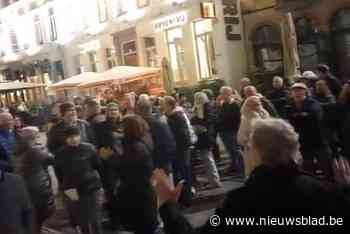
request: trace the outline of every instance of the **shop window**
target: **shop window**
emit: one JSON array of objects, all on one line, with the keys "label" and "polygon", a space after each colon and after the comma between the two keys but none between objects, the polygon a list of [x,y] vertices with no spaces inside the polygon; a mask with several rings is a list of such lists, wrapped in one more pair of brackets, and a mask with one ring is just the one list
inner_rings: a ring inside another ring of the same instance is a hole
[{"label": "shop window", "polygon": [[309,19],[308,19],[304,17],[299,19],[295,22],[297,36],[298,40],[298,50],[300,58],[301,66],[301,70],[304,71],[308,70],[312,70],[316,67],[319,62],[319,56],[318,39],[314,29]]},{"label": "shop window", "polygon": [[89,52],[88,54],[90,66],[92,72],[97,72],[97,56],[96,52]]},{"label": "shop window", "polygon": [[146,65],[150,67],[156,67],[160,64],[158,64],[157,56],[157,51],[155,42],[155,38],[151,37],[148,37],[144,38],[145,49],[146,61]]},{"label": "shop window", "polygon": [[42,45],[44,42],[43,33],[41,23],[39,16],[35,16],[34,18],[34,22],[35,30],[36,40],[38,45]]},{"label": "shop window", "polygon": [[113,54],[113,49],[109,48],[107,48],[106,51],[106,55],[108,67],[110,69],[116,66],[115,60]]},{"label": "shop window", "polygon": [[122,43],[122,52],[123,64],[126,65],[133,66],[137,66],[138,64],[137,54],[137,50],[136,41],[130,41]]},{"label": "shop window", "polygon": [[280,32],[276,26],[266,25],[257,29],[253,38],[253,42],[254,50],[255,54],[256,64],[260,71],[275,72],[281,71],[283,68],[283,57],[281,37]]},{"label": "shop window", "polygon": [[50,40],[53,41],[57,40],[57,32],[55,16],[54,11],[51,7],[51,9],[49,9],[49,24],[50,36]]},{"label": "shop window", "polygon": [[102,23],[103,22],[107,21],[108,17],[107,2],[107,0],[97,0],[98,6],[99,21]]},{"label": "shop window", "polygon": [[182,43],[183,37],[183,33],[182,28],[178,27],[173,29],[167,30],[167,38],[169,54],[171,67],[173,75],[174,80],[177,81],[181,81],[185,80],[184,74],[185,66],[185,61],[184,56],[185,54]]},{"label": "shop window", "polygon": [[196,51],[198,68],[200,75],[200,79],[207,79],[212,78],[215,73],[216,75],[215,60],[215,52],[212,33],[213,29],[212,21],[209,19],[198,21],[194,23],[195,38],[196,46]]},{"label": "shop window", "polygon": [[350,75],[350,67],[349,69],[350,63],[350,9],[342,9],[333,17],[331,23],[332,39],[334,51],[334,59],[336,63],[337,75],[344,78]]}]

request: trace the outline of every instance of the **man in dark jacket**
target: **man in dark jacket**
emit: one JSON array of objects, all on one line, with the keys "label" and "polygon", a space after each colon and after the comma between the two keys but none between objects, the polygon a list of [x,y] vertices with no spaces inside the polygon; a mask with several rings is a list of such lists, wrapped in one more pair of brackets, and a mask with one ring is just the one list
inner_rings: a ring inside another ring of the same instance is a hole
[{"label": "man in dark jacket", "polygon": [[0,170],[0,209],[2,213],[0,220],[0,232],[4,234],[34,234],[34,221],[33,210],[31,202],[25,186],[23,181],[20,176],[10,174]]},{"label": "man in dark jacket", "polygon": [[93,131],[88,122],[78,119],[76,110],[74,104],[67,102],[69,103],[64,103],[60,105],[60,112],[63,119],[49,130],[48,134],[48,138],[47,147],[51,153],[55,154],[58,149],[64,145],[64,132],[67,127],[75,126],[79,128],[82,143],[83,142],[94,143],[94,135]]},{"label": "man in dark jacket", "polygon": [[57,178],[64,193],[71,218],[72,223],[76,224],[80,227],[82,234],[102,234],[100,223],[101,219],[101,209],[102,201],[101,196],[102,186],[99,173],[101,170],[101,163],[94,146],[87,143],[81,143],[81,135],[78,127],[71,126],[66,128],[64,132],[64,144],[60,149],[56,151],[55,165]]},{"label": "man in dark jacket", "polygon": [[[297,152],[299,147],[298,136],[291,125],[280,119],[272,119],[268,120],[258,120],[253,127],[250,143],[250,156],[254,158],[259,162],[255,169],[246,182],[245,185],[230,192],[221,206],[204,226],[196,232],[177,209],[176,200],[181,189],[181,185],[174,190],[166,189],[163,173],[156,171],[153,178],[156,184],[156,189],[160,203],[160,213],[165,225],[166,234],[190,234],[199,233],[203,234],[254,233],[269,233],[286,231],[292,233],[321,233],[329,233],[334,232],[345,233],[350,216],[348,212],[350,208],[350,168],[348,162],[341,160],[335,164],[335,170],[337,185],[322,181],[301,171],[295,163]],[[336,218],[342,224],[329,226],[330,220]],[[286,222],[293,222],[295,225],[287,225]],[[318,221],[310,222],[309,217]],[[275,225],[270,225],[273,218]],[[305,225],[300,225],[302,221]],[[327,224],[322,226],[322,222]],[[321,224],[318,226],[314,223]]]},{"label": "man in dark jacket", "polygon": [[240,107],[238,103],[234,99],[232,96],[233,94],[232,88],[227,86],[223,86],[220,91],[224,101],[223,102],[218,111],[218,116],[217,129],[225,147],[232,160],[231,171],[232,171],[238,174],[243,174],[243,161],[241,151],[237,141],[237,134],[240,124],[241,115],[240,111]]},{"label": "man in dark jacket", "polygon": [[3,170],[9,172],[13,171],[13,167],[12,162],[13,152],[15,144],[15,136],[13,132],[14,122],[13,118],[11,114],[6,112],[4,113],[0,113],[0,170]]},{"label": "man in dark jacket", "polygon": [[192,194],[191,190],[192,184],[191,168],[190,157],[190,149],[191,143],[189,126],[189,122],[186,118],[184,111],[181,107],[177,107],[175,98],[168,96],[164,97],[165,103],[165,112],[168,119],[168,124],[172,132],[175,139],[176,145],[176,157],[173,163],[174,174],[175,180],[175,184],[182,180],[185,180],[185,187],[183,195],[181,201],[183,205],[190,205]]},{"label": "man in dark jacket", "polygon": [[171,166],[171,162],[175,159],[176,155],[176,143],[173,135],[168,125],[153,117],[152,112],[152,105],[149,99],[140,99],[138,103],[136,108],[137,114],[141,115],[146,121],[149,125],[154,147],[153,156],[153,161],[155,168],[159,168],[163,169],[168,173],[172,172]]},{"label": "man in dark jacket", "polygon": [[324,64],[321,64],[317,66],[318,76],[319,74],[319,79],[324,80],[325,80],[333,95],[337,98],[340,93],[341,89],[341,83],[330,71],[330,67]]},{"label": "man in dark jacket", "polygon": [[312,173],[315,173],[314,164],[314,159],[316,157],[325,175],[329,178],[331,177],[331,168],[330,151],[324,130],[323,117],[323,113],[321,105],[313,99],[307,96],[307,88],[305,84],[301,83],[296,83],[291,87],[292,97],[293,101],[285,107],[285,117],[293,126],[299,135],[300,137],[300,151],[303,157],[304,163],[304,169]]},{"label": "man in dark jacket", "polygon": [[119,177],[117,168],[120,158],[122,154],[122,147],[121,118],[118,104],[114,102],[110,102],[106,107],[106,120],[100,123],[96,124],[95,132],[96,140],[96,145],[98,153],[102,160],[102,165],[101,178],[105,194],[107,201],[107,208],[109,215],[109,228],[112,230],[116,230],[118,227],[120,222],[119,218],[117,198],[116,189]]},{"label": "man in dark jacket", "polygon": [[288,90],[285,88],[283,78],[279,77],[280,76],[275,76],[273,79],[273,85],[272,83],[273,89],[269,94],[268,92],[267,98],[275,107],[279,115],[282,115],[283,108],[284,106],[287,102],[289,94],[288,95]]}]

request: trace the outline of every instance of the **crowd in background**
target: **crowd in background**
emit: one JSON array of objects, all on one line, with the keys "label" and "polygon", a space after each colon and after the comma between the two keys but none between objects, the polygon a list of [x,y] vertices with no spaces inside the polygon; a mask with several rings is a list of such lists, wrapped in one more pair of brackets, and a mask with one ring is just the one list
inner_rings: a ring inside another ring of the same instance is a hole
[{"label": "crowd in background", "polygon": [[[177,209],[177,201],[182,207],[189,207],[195,194],[194,181],[195,177],[191,165],[191,158],[195,153],[199,156],[205,167],[208,188],[223,187],[216,163],[223,157],[218,142],[219,137],[231,161],[231,166],[226,173],[247,180],[243,187],[230,193],[222,207],[215,212],[223,217],[269,215],[315,214],[344,215],[349,207],[350,168],[348,162],[350,158],[350,81],[341,82],[330,73],[328,66],[319,64],[316,73],[307,70],[290,85],[281,77],[274,77],[271,92],[261,95],[248,78],[243,78],[237,91],[228,86],[221,87],[219,95],[208,89],[195,93],[191,104],[190,98],[178,92],[170,96],[130,95],[126,106],[122,106],[112,97],[101,104],[92,98],[77,97],[71,102],[58,103],[41,108],[33,119],[23,105],[14,110],[0,112],[0,166],[1,178],[0,191],[5,191],[12,184],[16,184],[8,194],[12,213],[5,219],[0,217],[0,225],[7,234],[24,233],[40,233],[42,223],[55,212],[55,201],[48,167],[52,165],[59,184],[59,194],[67,209],[72,226],[84,234],[103,234],[101,225],[103,204],[108,212],[110,230],[115,230],[123,228],[137,234],[168,233],[196,233]],[[197,232],[204,233],[229,233],[225,227],[214,228],[207,225]],[[47,129],[47,147],[38,143],[39,129]]]}]

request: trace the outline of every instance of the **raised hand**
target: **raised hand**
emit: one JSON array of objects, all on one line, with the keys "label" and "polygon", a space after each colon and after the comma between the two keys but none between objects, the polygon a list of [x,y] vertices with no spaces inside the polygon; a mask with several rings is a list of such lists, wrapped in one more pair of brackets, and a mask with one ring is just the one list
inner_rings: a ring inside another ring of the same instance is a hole
[{"label": "raised hand", "polygon": [[333,169],[335,181],[340,185],[345,185],[350,186],[350,169],[349,162],[348,160],[344,158],[337,159],[335,159],[333,163]]}]

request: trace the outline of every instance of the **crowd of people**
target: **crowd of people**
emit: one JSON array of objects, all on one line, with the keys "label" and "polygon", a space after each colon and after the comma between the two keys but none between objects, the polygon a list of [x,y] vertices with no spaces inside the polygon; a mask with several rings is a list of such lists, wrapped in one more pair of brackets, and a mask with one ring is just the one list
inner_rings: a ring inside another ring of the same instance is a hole
[{"label": "crowd of people", "polygon": [[75,98],[72,102],[56,103],[52,106],[47,125],[47,146],[39,144],[40,129],[23,120],[18,125],[13,119],[19,115],[3,110],[0,114],[0,208],[9,215],[0,218],[0,233],[13,234],[40,233],[42,225],[55,211],[55,199],[48,167],[52,165],[59,184],[58,198],[63,200],[72,226],[81,234],[103,234],[101,221],[103,207],[107,210],[109,219],[108,228],[112,230],[124,229],[140,234],[166,233],[171,234],[204,233],[231,233],[233,227],[207,225],[195,231],[181,213],[181,208],[189,207],[195,193],[194,182],[195,174],[191,166],[191,158],[196,153],[204,164],[208,188],[223,187],[216,162],[223,157],[218,141],[220,139],[231,161],[231,165],[227,173],[245,180],[244,186],[229,193],[224,203],[215,213],[221,217],[247,217],[312,215],[316,217],[323,215],[331,215],[345,219],[349,215],[350,205],[350,103],[350,81],[342,83],[330,73],[328,66],[319,64],[316,73],[307,70],[290,85],[281,77],[274,77],[271,92],[261,95],[247,77],[242,79],[238,91],[229,86],[222,86],[218,96],[208,88],[194,94],[192,103],[183,94],[175,93],[171,96],[156,97],[145,94],[131,95],[125,107],[112,97],[102,104],[92,98]]}]

